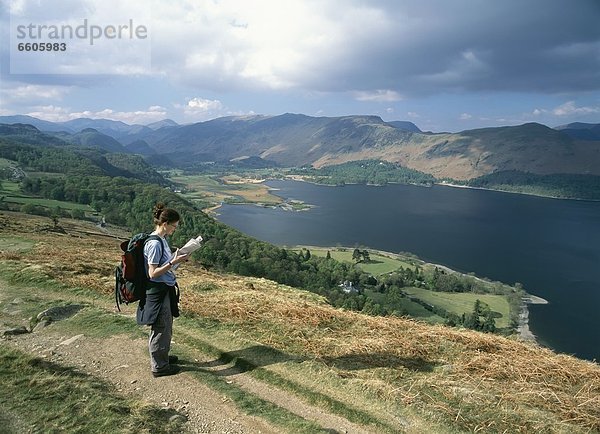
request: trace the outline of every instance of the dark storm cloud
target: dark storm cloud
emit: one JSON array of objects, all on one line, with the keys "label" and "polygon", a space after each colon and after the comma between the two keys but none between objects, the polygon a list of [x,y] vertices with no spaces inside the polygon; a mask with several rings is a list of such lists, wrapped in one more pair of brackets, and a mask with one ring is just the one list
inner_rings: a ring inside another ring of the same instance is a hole
[{"label": "dark storm cloud", "polygon": [[[459,91],[521,91],[546,93],[593,90],[600,88],[600,0],[560,1],[556,0],[502,1],[464,1],[401,1],[362,2],[363,6],[381,8],[386,18],[386,24],[363,22],[347,30],[349,43],[334,56],[335,64],[322,59],[313,85],[324,90],[393,89],[404,95]],[[370,33],[364,34],[365,27]]]}]

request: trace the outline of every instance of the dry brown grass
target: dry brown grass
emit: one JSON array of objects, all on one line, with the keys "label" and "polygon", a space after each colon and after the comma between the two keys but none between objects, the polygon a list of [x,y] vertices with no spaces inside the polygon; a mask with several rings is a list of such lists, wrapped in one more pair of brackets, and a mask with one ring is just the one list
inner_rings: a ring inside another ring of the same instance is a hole
[{"label": "dry brown grass", "polygon": [[314,357],[335,368],[340,374],[363,379],[368,386],[376,387],[386,398],[442,413],[467,429],[505,429],[522,432],[534,430],[562,430],[573,424],[584,431],[595,432],[600,430],[600,367],[596,364],[511,339],[470,331],[428,325],[408,319],[372,317],[331,308],[320,301],[309,300],[268,281],[252,280],[253,289],[248,288],[243,280],[220,277],[214,279],[221,289],[205,292],[186,293],[185,309],[203,316],[237,324],[255,337],[260,336],[263,343],[280,349]]},{"label": "dry brown grass", "polygon": [[[212,273],[188,262],[178,275],[184,294],[182,305],[184,311],[236,327],[242,335],[266,345],[323,363],[338,376],[362,383],[366,390],[400,406],[410,406],[429,417],[469,431],[518,432],[600,432],[600,366],[513,339],[470,331],[429,325],[408,319],[372,317],[332,308],[319,296],[280,285],[268,280]],[[112,271],[118,259],[118,242],[104,236],[60,234],[43,231],[39,218],[8,221],[0,231],[1,236],[35,233],[36,245],[31,251],[17,255],[22,263],[35,265],[45,273],[67,284],[91,288],[108,294],[112,289]],[[16,252],[0,252],[0,259],[15,259]]]}]

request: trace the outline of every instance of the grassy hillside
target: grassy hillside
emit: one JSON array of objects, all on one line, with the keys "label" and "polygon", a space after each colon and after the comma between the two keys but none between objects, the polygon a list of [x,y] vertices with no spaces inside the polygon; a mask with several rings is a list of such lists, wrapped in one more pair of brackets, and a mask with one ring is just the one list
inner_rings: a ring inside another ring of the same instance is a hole
[{"label": "grassy hillside", "polygon": [[600,142],[582,141],[575,140],[567,135],[539,124],[534,123],[511,127],[488,128],[464,131],[460,133],[422,134],[415,133],[403,140],[388,146],[375,146],[345,153],[333,152],[326,153],[312,164],[316,167],[320,167],[360,160],[379,159],[395,163],[430,174],[438,178],[449,178],[457,180],[467,180],[499,171],[512,171],[529,172],[541,175],[560,173],[599,175],[598,154],[600,147]]},{"label": "grassy hillside", "polygon": [[[359,268],[370,274],[377,276],[395,271],[401,267],[414,269],[415,265],[411,262],[409,258],[402,258],[398,255],[388,255],[375,252],[370,250],[370,261],[358,263]],[[344,262],[356,262],[352,259],[353,253],[353,249],[349,248],[338,247],[329,249],[320,247],[305,246],[298,249],[296,251],[309,250],[311,254],[323,257],[326,257],[328,251],[333,259]]]},{"label": "grassy hillside", "polygon": [[[313,406],[363,428],[364,432],[597,432],[600,428],[600,366],[512,339],[477,332],[429,325],[409,319],[372,317],[330,307],[321,296],[261,279],[209,272],[190,262],[180,269],[183,317],[175,322],[176,351],[199,360],[217,358],[223,363],[231,363],[238,375],[228,377],[201,364],[182,374],[188,383],[200,383],[223,394],[243,412],[251,412],[279,427],[280,432],[319,432],[320,421],[307,423],[295,408],[282,409],[285,402],[296,400],[303,405]],[[69,320],[48,327],[73,327],[70,333],[91,333],[98,338],[120,330],[131,334],[132,310],[117,316],[111,310],[112,270],[118,256],[118,241],[76,221],[61,221],[65,234],[54,232],[48,219],[4,212],[0,219],[0,257],[1,269],[0,302],[5,311],[18,290],[25,310],[36,311],[29,303],[81,302],[84,308]],[[3,321],[19,323],[21,316],[4,315]],[[262,384],[263,397],[253,385]],[[10,341],[17,346],[19,336]],[[8,380],[3,378],[2,392]],[[92,333],[90,320],[97,331]]]}]

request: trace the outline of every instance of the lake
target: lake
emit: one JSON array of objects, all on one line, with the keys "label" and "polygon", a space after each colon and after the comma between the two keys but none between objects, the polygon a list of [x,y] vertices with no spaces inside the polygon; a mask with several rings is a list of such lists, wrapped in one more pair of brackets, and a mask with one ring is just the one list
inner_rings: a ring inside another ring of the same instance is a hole
[{"label": "lake", "polygon": [[425,261],[441,264],[463,272],[473,272],[480,276],[508,283],[521,282],[527,291],[548,300],[548,305],[530,305],[529,325],[539,342],[556,350],[583,358],[600,360],[600,203],[546,198],[490,191],[437,186],[431,188],[405,185],[388,185],[381,187],[358,185],[331,187],[293,181],[270,181],[266,184],[277,190],[273,192],[283,198],[301,200],[316,207],[307,211],[293,212],[250,205],[224,205],[219,211],[219,220],[259,239],[279,245],[360,246],[393,252],[412,252]]}]

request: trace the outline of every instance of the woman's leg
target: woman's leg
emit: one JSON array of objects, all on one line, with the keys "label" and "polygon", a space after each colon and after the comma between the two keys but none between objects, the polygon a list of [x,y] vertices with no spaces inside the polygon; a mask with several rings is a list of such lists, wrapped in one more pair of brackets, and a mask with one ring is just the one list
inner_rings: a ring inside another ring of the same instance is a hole
[{"label": "woman's leg", "polygon": [[173,318],[170,305],[169,293],[167,292],[161,306],[158,317],[155,323],[151,326],[151,330],[149,338],[149,349],[152,372],[159,372],[169,368],[169,354],[171,342]]}]

